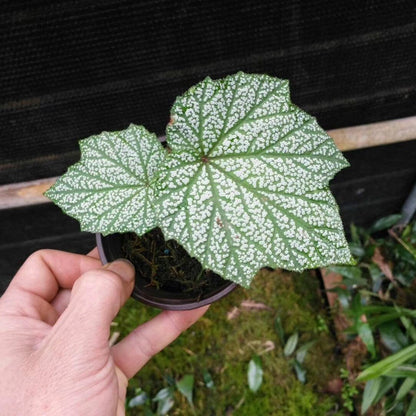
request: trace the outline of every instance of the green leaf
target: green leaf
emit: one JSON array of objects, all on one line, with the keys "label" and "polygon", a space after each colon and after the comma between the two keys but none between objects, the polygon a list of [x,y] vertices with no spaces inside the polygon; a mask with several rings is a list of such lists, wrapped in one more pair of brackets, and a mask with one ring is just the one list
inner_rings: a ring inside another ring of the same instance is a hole
[{"label": "green leaf", "polygon": [[263,375],[262,364],[261,360],[259,356],[255,355],[250,361],[249,363],[247,375],[249,388],[253,392],[257,392],[261,385],[263,380]]},{"label": "green leaf", "polygon": [[396,401],[401,401],[411,390],[416,382],[416,379],[414,378],[409,377],[405,379],[399,389],[395,398]]},{"label": "green leaf", "polygon": [[387,373],[386,372],[386,376],[394,378],[403,378],[408,377],[416,379],[416,365],[407,364],[405,365],[401,365],[391,370]]},{"label": "green leaf", "polygon": [[375,346],[374,338],[369,324],[368,323],[364,323],[360,321],[358,325],[358,334],[366,346],[372,357],[375,357],[376,353]]},{"label": "green leaf", "polygon": [[131,124],[127,129],[117,132],[105,132],[80,141],[81,160],[69,168],[67,172],[46,192],[46,196],[56,203],[66,213],[75,218],[81,223],[81,230],[106,234],[120,232],[135,232],[140,235],[157,226],[153,205],[155,180],[159,169],[165,158],[165,152],[155,135],[150,133],[145,128]]},{"label": "green leaf", "polygon": [[373,402],[373,405],[377,403],[383,398],[384,398],[391,389],[394,388],[397,383],[397,379],[391,378],[389,376],[385,377],[381,377],[381,383],[377,394]]},{"label": "green leaf", "polygon": [[207,369],[204,369],[203,372],[203,379],[206,387],[210,389],[212,389],[215,387],[213,379],[210,373]]},{"label": "green leaf", "polygon": [[174,404],[173,395],[173,391],[172,387],[168,387],[161,389],[153,399],[154,402],[157,402],[158,406],[157,407],[157,415],[162,415],[160,416],[166,415],[173,406]]},{"label": "green leaf", "polygon": [[283,345],[285,342],[285,335],[283,327],[280,316],[277,316],[275,320],[275,328],[279,338],[280,341]]},{"label": "green leaf", "polygon": [[[369,317],[368,321],[373,328],[387,322],[406,316],[415,317],[416,311],[408,310],[410,309],[400,308],[396,310],[392,307],[387,307],[384,311],[380,309],[381,314],[377,316],[373,316]],[[379,307],[372,305],[364,306],[362,311],[364,314],[377,312],[377,308],[382,308],[384,307]]]},{"label": "green leaf", "polygon": [[296,373],[297,378],[303,385],[306,381],[306,371],[301,364],[297,359],[294,359],[292,363]]},{"label": "green leaf", "polygon": [[316,341],[317,340],[312,340],[305,344],[300,347],[296,352],[296,360],[301,364],[303,363],[307,353],[312,346],[315,345]]},{"label": "green leaf", "polygon": [[166,415],[173,406],[174,406],[174,402],[173,398],[170,397],[163,400],[158,401],[157,411],[157,415],[162,415],[160,416]]},{"label": "green leaf", "polygon": [[374,282],[378,281],[383,275],[383,274],[379,267],[375,264],[371,263],[368,267],[369,272],[371,277]]},{"label": "green leaf", "polygon": [[372,379],[380,376],[385,374],[401,365],[412,358],[416,358],[416,343],[380,361],[364,370],[357,378],[358,381],[364,381]]},{"label": "green leaf", "polygon": [[386,347],[390,349],[390,351],[394,353],[407,346],[408,344],[407,338],[396,321],[392,322],[387,322],[379,326],[381,340]]},{"label": "green leaf", "polygon": [[366,412],[373,403],[376,397],[380,387],[381,382],[381,378],[377,378],[367,382],[364,389],[361,408],[362,414],[365,414]]},{"label": "green leaf", "polygon": [[171,387],[167,387],[158,391],[158,392],[154,398],[151,400],[157,402],[165,399],[168,397],[173,397],[173,391]]},{"label": "green leaf", "polygon": [[136,396],[129,400],[128,405],[129,408],[140,406],[141,406],[147,403],[148,399],[148,395],[144,391],[140,391]]},{"label": "green leaf", "polygon": [[406,416],[416,416],[416,396],[413,396],[413,397],[409,405],[408,409],[406,413]]},{"label": "green leaf", "polygon": [[[416,328],[413,324],[411,320],[403,314],[401,314],[400,319],[402,323],[405,328],[407,333],[413,342],[416,342]],[[401,309],[396,306],[396,309],[400,310]],[[416,312],[416,311],[410,311],[412,312]]]},{"label": "green leaf", "polygon": [[350,263],[352,259],[345,239],[337,205],[328,188],[328,183],[336,173],[348,164],[331,139],[312,117],[290,102],[288,81],[266,76],[240,73],[218,80],[206,79],[178,97],[171,110],[171,122],[167,128],[166,136],[170,150],[163,179],[160,183],[158,210],[165,239],[175,239],[204,266],[227,278],[247,287],[259,268],[266,266],[297,270],[337,263]]},{"label": "green leaf", "polygon": [[299,336],[298,332],[296,332],[290,336],[287,341],[284,348],[284,355],[287,357],[291,355],[295,350],[298,342]]},{"label": "green leaf", "polygon": [[362,276],[362,271],[359,266],[331,266],[327,269],[333,272],[337,273],[349,279],[356,280],[358,281]]},{"label": "green leaf", "polygon": [[375,232],[384,230],[390,228],[394,225],[401,219],[402,215],[400,214],[394,214],[379,219],[370,227],[369,232],[371,233],[375,233]]},{"label": "green leaf", "polygon": [[183,378],[176,383],[177,388],[181,394],[185,397],[191,406],[193,406],[193,396],[194,380],[194,376],[192,375],[185,375]]},{"label": "green leaf", "polygon": [[362,245],[361,243],[356,243],[352,242],[348,244],[352,255],[360,258],[364,256],[365,254],[365,250]]}]

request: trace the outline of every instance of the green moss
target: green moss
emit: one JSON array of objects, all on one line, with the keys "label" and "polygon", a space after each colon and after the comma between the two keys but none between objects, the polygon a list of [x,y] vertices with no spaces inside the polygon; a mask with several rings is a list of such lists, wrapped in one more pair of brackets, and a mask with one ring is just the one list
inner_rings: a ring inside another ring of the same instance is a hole
[{"label": "green moss", "polygon": [[319,396],[308,387],[305,388],[297,383],[294,383],[291,389],[287,391],[287,397],[283,405],[279,414],[289,416],[304,416],[327,415],[334,407],[333,401],[328,398],[323,400],[319,400]]},{"label": "green moss", "polygon": [[[193,374],[195,378],[194,402],[196,415],[224,415],[230,412],[234,415],[251,416],[256,414],[291,415],[323,415],[335,408],[336,399],[323,392],[328,381],[340,372],[333,352],[335,345],[329,334],[322,330],[322,317],[326,316],[320,295],[318,281],[312,274],[289,274],[272,271],[261,271],[248,291],[240,288],[224,299],[213,304],[205,316],[167,348],[152,359],[130,383],[129,394],[131,398],[135,387],[140,387],[152,397],[162,388],[167,386],[166,375],[178,379],[187,374]],[[307,382],[305,386],[298,381],[288,360],[283,354],[283,348],[276,333],[274,323],[277,316],[281,317],[286,337],[295,331],[300,333],[300,345],[312,339],[317,340],[304,361],[307,372]],[[116,319],[116,330],[125,335],[138,325],[154,316],[158,312],[130,299]],[[256,394],[249,391],[247,383],[247,368],[249,360],[254,353],[261,354],[264,373],[264,382]],[[248,299],[265,304],[269,308],[262,310],[249,310],[241,308],[238,316],[231,320],[227,320],[227,313]],[[184,399],[176,392],[175,406],[168,414],[185,416],[194,414]],[[202,373],[204,369],[209,369],[215,384],[214,390],[204,386]],[[140,407],[128,410],[128,415],[134,416],[143,414]],[[273,350],[263,353],[267,345],[275,345]]]}]

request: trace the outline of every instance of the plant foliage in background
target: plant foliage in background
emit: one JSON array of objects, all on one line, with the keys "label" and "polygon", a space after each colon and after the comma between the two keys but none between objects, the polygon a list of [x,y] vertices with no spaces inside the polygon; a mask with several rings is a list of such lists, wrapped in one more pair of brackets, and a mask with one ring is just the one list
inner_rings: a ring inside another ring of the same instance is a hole
[{"label": "plant foliage in background", "polygon": [[278,316],[275,321],[275,327],[281,343],[284,347],[283,352],[285,357],[289,359],[290,364],[292,365],[297,377],[300,382],[304,384],[306,381],[306,371],[303,365],[305,359],[308,351],[316,342],[316,340],[312,340],[301,346],[298,346],[299,340],[299,333],[295,332],[288,337],[285,335],[280,316]]},{"label": "plant foliage in background", "polygon": [[[341,361],[335,350],[336,342],[327,330],[322,330],[322,317],[326,318],[325,306],[320,297],[319,284],[310,271],[295,275],[262,269],[248,291],[243,289],[234,291],[220,302],[213,304],[206,315],[172,344],[154,357],[129,383],[126,415],[134,416],[152,416],[170,409],[166,414],[178,416],[207,415],[218,416],[230,415],[239,416],[267,415],[280,416],[346,416],[345,412],[339,412],[338,398],[328,393],[327,386],[339,372]],[[160,311],[147,308],[130,299],[120,312],[113,330],[121,333],[121,337],[131,332],[139,322],[147,321]],[[194,376],[192,393],[193,407],[178,388],[190,375]],[[289,337],[297,331],[299,335],[296,347],[292,355],[286,357],[284,350]],[[306,383],[300,382],[292,362],[292,358],[301,359],[303,368],[307,375]],[[304,352],[298,350],[312,341],[316,341],[303,359]],[[278,316],[284,338],[282,342],[275,322]],[[261,357],[261,362],[248,363],[256,356]],[[251,390],[260,384],[260,369],[262,373],[260,386],[255,393]],[[239,314],[230,316],[237,306]],[[253,308],[253,302],[264,307]]]},{"label": "plant foliage in background", "polygon": [[299,271],[304,269],[336,263],[351,263],[351,256],[344,235],[337,205],[328,188],[328,183],[336,173],[348,164],[331,139],[313,118],[290,102],[288,81],[264,75],[240,73],[218,80],[206,79],[190,89],[174,103],[166,133],[168,150],[164,150],[155,137],[143,128],[132,125],[124,131],[93,136],[81,142],[81,158],[46,194],[65,211],[80,221],[83,230],[105,234],[131,231],[140,235],[159,225],[167,239],[175,239],[205,267],[244,286],[248,285],[258,269],[264,266],[278,267]]},{"label": "plant foliage in background", "polygon": [[[344,287],[337,290],[344,308],[353,323],[348,332],[352,334],[358,334],[372,356],[356,381],[366,381],[361,402],[361,410],[364,415],[371,408],[379,407],[375,414],[383,409],[383,414],[393,416],[416,415],[416,310],[414,310],[416,303],[416,222],[411,223],[402,230],[393,227],[400,219],[400,215],[393,215],[377,220],[368,230],[351,225],[351,251],[357,259],[357,266],[340,266],[330,268],[344,276]],[[380,233],[389,228],[389,237]]]},{"label": "plant foliage in background", "polygon": [[248,385],[250,390],[255,393],[258,391],[261,386],[263,379],[263,374],[262,363],[261,359],[258,355],[254,355],[252,359],[250,360],[248,368],[247,377]]}]

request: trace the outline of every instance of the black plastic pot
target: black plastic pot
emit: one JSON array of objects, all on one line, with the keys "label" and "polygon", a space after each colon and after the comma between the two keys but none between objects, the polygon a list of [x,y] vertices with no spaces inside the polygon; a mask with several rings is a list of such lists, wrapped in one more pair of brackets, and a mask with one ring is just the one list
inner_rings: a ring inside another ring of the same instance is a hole
[{"label": "black plastic pot", "polygon": [[[238,285],[232,282],[225,280],[223,285],[216,289],[197,298],[191,297],[186,293],[170,292],[163,290],[159,290],[154,287],[149,286],[147,281],[136,275],[135,286],[132,295],[133,298],[147,305],[161,309],[168,310],[189,310],[201,307],[212,303],[220,299],[228,294],[235,289]],[[100,234],[96,234],[96,240],[100,258],[103,264],[113,261],[124,256],[121,248],[122,242],[122,234],[115,234],[104,236]]]}]

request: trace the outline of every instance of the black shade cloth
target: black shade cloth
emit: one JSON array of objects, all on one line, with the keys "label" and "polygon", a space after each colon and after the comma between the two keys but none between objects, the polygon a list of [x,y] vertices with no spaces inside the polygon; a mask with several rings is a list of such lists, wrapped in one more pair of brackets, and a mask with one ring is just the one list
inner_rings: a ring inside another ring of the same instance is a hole
[{"label": "black shade cloth", "polygon": [[[174,98],[207,75],[216,78],[238,71],[265,73],[290,80],[293,102],[317,117],[321,125],[327,129],[416,115],[416,3],[412,0],[363,0],[345,1],[323,0],[238,1],[106,0],[97,1],[77,0],[13,0],[0,3],[0,184],[29,180],[59,175],[79,158],[78,140],[103,131],[124,129],[132,122],[142,124],[159,135],[163,134]],[[416,141],[348,152],[351,168],[342,171],[330,185],[339,204],[345,225],[352,221],[365,226],[379,217],[399,211],[416,178]],[[93,235],[79,232],[79,225],[52,203],[0,211],[0,294],[19,266],[33,250],[47,247],[83,253],[95,246]]]},{"label": "black shade cloth", "polygon": [[272,1],[167,1],[163,0],[135,1],[104,0],[98,1],[57,0],[53,1],[27,0],[3,2],[0,8],[0,184],[59,175],[79,157],[77,140],[102,131],[123,129],[131,122],[144,125],[150,130],[162,135],[169,116],[169,109],[176,96],[207,75],[216,78],[241,70],[264,73],[290,79],[293,102],[316,116],[325,129],[409,116],[416,113],[416,3],[410,0],[346,1],[321,0],[311,1],[290,0]]}]

